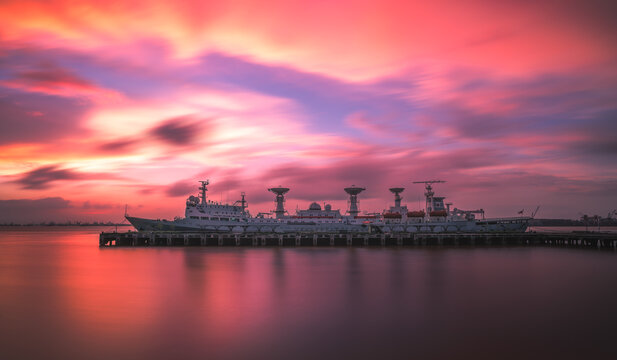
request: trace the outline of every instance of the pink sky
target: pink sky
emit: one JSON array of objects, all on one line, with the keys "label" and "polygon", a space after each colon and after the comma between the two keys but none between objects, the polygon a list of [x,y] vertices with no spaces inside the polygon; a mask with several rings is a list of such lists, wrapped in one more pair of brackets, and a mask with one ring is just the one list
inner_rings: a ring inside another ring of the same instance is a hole
[{"label": "pink sky", "polygon": [[583,213],[604,215],[617,208],[617,30],[614,18],[617,8],[613,1],[348,1],[121,1],[19,1],[0,3],[0,211],[0,222],[121,220],[125,203],[134,216],[169,218],[183,214],[185,197],[197,192],[197,180],[210,178],[212,200],[234,201],[245,190],[252,213],[274,209],[273,198],[266,188],[279,185],[290,187],[287,209],[304,208],[312,201],[332,203],[335,208],[347,209],[344,187],[353,184],[368,188],[361,196],[361,210],[380,211],[393,202],[388,187],[406,186],[403,202],[416,209],[423,189],[411,181],[431,179],[447,180],[436,189],[461,209],[484,208],[489,216],[507,216],[542,205],[539,216],[577,218]]}]

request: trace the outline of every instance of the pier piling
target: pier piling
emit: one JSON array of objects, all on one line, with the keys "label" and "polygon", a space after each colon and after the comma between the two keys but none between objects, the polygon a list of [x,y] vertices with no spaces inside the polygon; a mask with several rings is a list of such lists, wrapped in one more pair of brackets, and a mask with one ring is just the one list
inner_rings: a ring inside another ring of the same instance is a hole
[{"label": "pier piling", "polygon": [[128,232],[124,233],[110,232],[102,232],[99,237],[99,246],[103,247],[126,246],[171,246],[180,245],[223,246],[227,245],[236,246],[266,246],[270,245],[279,246],[373,246],[474,246],[551,246],[585,248],[593,248],[605,250],[617,250],[617,234],[611,233],[590,232],[586,233],[479,233],[377,233],[360,234],[318,233],[293,233],[289,234],[271,233],[221,233],[213,234],[198,232]]}]

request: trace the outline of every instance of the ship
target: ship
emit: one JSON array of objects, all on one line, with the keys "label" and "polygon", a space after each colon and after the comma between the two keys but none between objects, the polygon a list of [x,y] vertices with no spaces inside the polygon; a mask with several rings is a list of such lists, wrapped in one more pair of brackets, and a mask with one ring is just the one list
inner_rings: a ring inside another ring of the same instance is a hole
[{"label": "ship", "polygon": [[394,197],[394,205],[380,213],[360,213],[358,196],[367,189],[353,185],[343,189],[349,195],[348,210],[344,213],[325,203],[323,209],[318,202],[311,203],[307,209],[299,209],[292,215],[285,208],[285,195],[291,189],[280,186],[267,189],[275,195],[275,209],[270,212],[261,212],[253,216],[249,211],[245,192],[240,193],[240,200],[230,204],[213,201],[207,198],[209,180],[201,180],[198,196],[192,195],[186,199],[185,217],[177,217],[172,220],[134,217],[125,213],[125,218],[139,231],[183,231],[213,233],[296,233],[300,232],[327,233],[438,233],[513,232],[525,232],[535,212],[530,216],[523,216],[521,211],[518,216],[494,218],[485,218],[484,209],[464,210],[451,207],[452,203],[446,203],[444,196],[436,196],[433,188],[433,184],[446,182],[441,180],[414,181],[413,184],[424,184],[425,208],[421,210],[409,210],[407,206],[401,204],[403,187],[389,188]]}]

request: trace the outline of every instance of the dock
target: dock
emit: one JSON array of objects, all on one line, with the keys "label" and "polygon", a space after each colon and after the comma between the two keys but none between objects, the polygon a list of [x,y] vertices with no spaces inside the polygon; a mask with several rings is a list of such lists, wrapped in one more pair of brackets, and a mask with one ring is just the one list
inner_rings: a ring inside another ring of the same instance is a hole
[{"label": "dock", "polygon": [[217,233],[191,232],[177,232],[158,231],[154,232],[101,232],[99,239],[99,247],[113,247],[130,246],[134,247],[193,246],[247,246],[312,247],[344,246],[365,247],[408,246],[547,246],[590,248],[603,248],[617,250],[617,233],[587,232],[539,233],[540,232],[486,233],[392,233],[370,234],[355,233],[351,234],[331,233]]}]

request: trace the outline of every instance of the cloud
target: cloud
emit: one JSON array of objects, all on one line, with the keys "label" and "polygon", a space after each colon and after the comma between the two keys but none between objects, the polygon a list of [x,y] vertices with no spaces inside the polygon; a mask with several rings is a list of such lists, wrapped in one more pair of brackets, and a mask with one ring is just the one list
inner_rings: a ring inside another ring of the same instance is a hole
[{"label": "cloud", "polygon": [[37,94],[27,94],[7,91],[0,88],[0,112],[1,116],[0,127],[0,144],[31,142],[45,143],[58,141],[64,138],[85,133],[82,123],[83,116],[90,108],[90,104],[85,102],[67,98],[52,98],[48,96]]},{"label": "cloud", "polygon": [[42,63],[37,69],[33,69],[18,71],[14,76],[13,81],[22,82],[29,86],[45,88],[49,89],[67,86],[87,89],[95,87],[93,83],[83,78],[68,70],[51,63]]},{"label": "cloud", "polygon": [[344,118],[345,123],[351,127],[366,132],[367,135],[372,136],[385,136],[392,135],[395,130],[392,126],[388,124],[388,119],[381,119],[373,117],[370,117],[366,114],[362,112],[356,112]]},{"label": "cloud", "polygon": [[64,222],[69,221],[83,221],[102,220],[106,221],[119,219],[118,213],[121,206],[117,204],[93,202],[88,200],[79,205],[77,201],[73,201],[60,197],[49,197],[38,199],[22,199],[0,200],[0,224],[17,223],[32,223],[56,221]]},{"label": "cloud", "polygon": [[164,188],[164,192],[167,196],[172,197],[176,197],[185,196],[195,192],[196,186],[194,181],[183,180],[185,181],[179,181],[172,184]]},{"label": "cloud", "polygon": [[146,135],[136,135],[129,137],[122,137],[114,140],[106,141],[98,145],[96,148],[104,153],[130,153],[140,144],[144,146],[152,146],[152,138],[164,144],[182,148],[187,148],[210,139],[213,126],[213,118],[201,118],[195,115],[184,115],[162,120],[149,130]]},{"label": "cloud", "polygon": [[56,164],[53,165],[44,165],[30,171],[16,175],[17,179],[13,182],[21,185],[22,189],[33,190],[41,190],[49,188],[55,183],[61,181],[74,181],[103,180],[115,180],[122,179],[110,173],[82,172],[67,168],[63,168]]},{"label": "cloud", "polygon": [[210,119],[199,119],[192,115],[186,115],[165,120],[154,128],[150,130],[150,133],[165,143],[175,146],[188,146],[194,144],[200,137],[203,127],[208,125]]},{"label": "cloud", "polygon": [[[35,92],[50,95],[70,97],[87,97],[95,100],[106,99],[111,99],[120,96],[117,92],[100,87],[91,81],[66,68],[61,67],[54,62],[46,59],[49,55],[39,52],[34,51],[32,54],[35,59],[27,58],[27,62],[18,63],[20,56],[10,56],[5,61],[6,65],[5,71],[9,77],[5,80],[0,81],[0,85],[10,88],[28,92]],[[9,50],[11,55],[13,51]],[[37,57],[40,58],[37,62]]]},{"label": "cloud", "polygon": [[48,221],[53,219],[57,219],[57,214],[66,214],[68,210],[72,208],[71,202],[61,197],[51,197],[39,199],[26,199],[0,200],[0,223],[42,221]]},{"label": "cloud", "polygon": [[81,178],[81,174],[69,169],[62,169],[55,165],[49,165],[40,167],[21,175],[17,182],[25,189],[44,189],[50,186],[54,182],[64,180],[73,180]]},{"label": "cloud", "polygon": [[[591,63],[600,63],[615,56],[615,27],[609,15],[615,6],[606,1],[576,2],[549,1],[523,2],[443,1],[432,3],[406,3],[394,0],[375,3],[340,2],[284,3],[264,7],[261,1],[226,2],[217,0],[204,5],[199,2],[137,1],[122,5],[85,1],[80,4],[81,11],[75,12],[73,3],[63,0],[38,2],[20,1],[3,1],[0,11],[3,28],[3,38],[51,47],[87,48],[105,55],[110,52],[126,58],[138,58],[139,52],[133,51],[132,45],[139,40],[154,39],[169,43],[174,58],[192,59],[215,49],[232,54],[241,54],[265,63],[285,63],[304,70],[357,81],[377,78],[402,71],[409,67],[411,61],[438,64],[456,63],[482,68],[501,74],[525,74],[541,68],[565,71]],[[125,47],[127,51],[117,51],[118,47]]]},{"label": "cloud", "polygon": [[102,143],[98,147],[98,149],[104,152],[111,153],[121,153],[125,154],[131,151],[135,146],[138,142],[138,140],[130,138],[125,138]]}]

